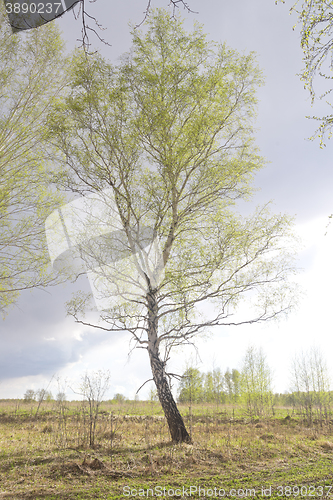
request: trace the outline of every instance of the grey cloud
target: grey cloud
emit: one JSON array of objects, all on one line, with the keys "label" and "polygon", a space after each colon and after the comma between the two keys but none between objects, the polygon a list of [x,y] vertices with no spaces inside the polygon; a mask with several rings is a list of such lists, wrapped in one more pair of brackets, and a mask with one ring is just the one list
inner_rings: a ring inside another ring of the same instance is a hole
[{"label": "grey cloud", "polygon": [[[49,293],[38,291],[23,293],[18,305],[2,323],[0,329],[0,379],[12,378],[33,375],[54,373],[67,365],[76,361],[92,348],[107,340],[111,343],[117,340],[116,334],[85,327],[80,340],[73,335],[73,331],[78,328],[72,318],[66,318],[64,302],[70,298],[73,290],[79,287],[69,284],[65,286],[58,286]],[[87,286],[81,285],[87,290]]]}]

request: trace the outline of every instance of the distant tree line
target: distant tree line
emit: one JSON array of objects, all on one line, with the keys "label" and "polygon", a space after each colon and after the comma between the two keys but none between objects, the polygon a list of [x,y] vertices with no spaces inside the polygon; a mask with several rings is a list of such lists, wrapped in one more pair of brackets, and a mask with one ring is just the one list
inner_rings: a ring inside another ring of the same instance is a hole
[{"label": "distant tree line", "polygon": [[302,416],[310,425],[314,419],[321,421],[326,421],[330,418],[333,393],[330,389],[330,379],[327,365],[321,353],[314,348],[307,352],[295,356],[290,367],[290,391],[283,394],[274,393],[272,384],[273,378],[272,371],[268,365],[262,349],[250,346],[246,352],[241,369],[228,369],[223,372],[219,367],[203,374],[199,369],[189,365],[183,374],[178,390],[178,402],[183,403],[207,403],[241,405],[247,411],[250,416],[261,416],[275,413],[274,407],[279,406],[291,408],[293,412]]},{"label": "distant tree line", "polygon": [[216,368],[206,373],[201,373],[198,368],[188,367],[183,374],[179,387],[178,401],[182,403],[197,403],[236,404],[244,404],[251,415],[262,415],[266,413],[268,409],[272,407],[273,397],[271,371],[267,364],[265,356],[261,350],[251,346],[247,351],[240,371],[234,368],[230,370],[229,368],[223,372],[220,368]]},{"label": "distant tree line", "polygon": [[[274,415],[277,407],[289,408],[293,415],[301,416],[305,422],[311,425],[314,421],[325,422],[331,420],[333,395],[331,388],[328,367],[323,356],[318,349],[314,348],[307,352],[302,352],[293,358],[290,368],[290,384],[289,391],[282,394],[273,392],[273,375],[262,349],[251,346],[246,351],[240,371],[236,368],[223,370],[218,367],[204,374],[197,367],[187,366],[182,376],[178,390],[178,402],[190,405],[200,403],[237,406],[251,417]],[[79,388],[74,392],[82,397],[82,412],[87,422],[87,439],[91,445],[94,441],[97,415],[110,381],[110,372],[99,371],[82,375]],[[48,389],[27,390],[24,395],[24,402],[38,402],[36,416],[43,401],[55,401],[61,417],[65,422],[65,416],[67,409],[65,388],[60,386],[58,380],[59,389],[55,399]],[[124,395],[117,393],[109,403],[123,404],[128,400]],[[152,402],[158,401],[156,389],[151,388],[148,399]]]},{"label": "distant tree line", "polygon": [[178,401],[182,403],[187,402],[197,403],[202,402],[206,402],[210,403],[214,402],[218,403],[237,402],[240,392],[240,372],[236,369],[231,370],[227,369],[224,374],[220,368],[216,368],[206,373],[201,373],[198,368],[188,367],[185,371],[182,379],[180,383]]}]

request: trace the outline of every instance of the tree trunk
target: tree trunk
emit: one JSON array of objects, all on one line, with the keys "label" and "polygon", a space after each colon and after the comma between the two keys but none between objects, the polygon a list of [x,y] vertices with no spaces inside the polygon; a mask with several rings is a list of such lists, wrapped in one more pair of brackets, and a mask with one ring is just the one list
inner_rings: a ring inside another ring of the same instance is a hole
[{"label": "tree trunk", "polygon": [[158,393],[159,399],[167,420],[171,436],[173,442],[184,442],[191,443],[191,438],[187,431],[182,417],[178,409],[175,401],[171,392],[164,368],[164,363],[159,358],[159,356],[149,351],[150,360],[153,377]]},{"label": "tree trunk", "polygon": [[192,443],[191,438],[187,431],[182,417],[178,409],[172,394],[165,371],[165,364],[160,358],[158,343],[158,320],[157,316],[158,308],[155,291],[151,290],[147,295],[148,303],[148,350],[153,378],[157,389],[160,402],[166,417],[170,432],[172,441],[178,443],[183,442]]}]

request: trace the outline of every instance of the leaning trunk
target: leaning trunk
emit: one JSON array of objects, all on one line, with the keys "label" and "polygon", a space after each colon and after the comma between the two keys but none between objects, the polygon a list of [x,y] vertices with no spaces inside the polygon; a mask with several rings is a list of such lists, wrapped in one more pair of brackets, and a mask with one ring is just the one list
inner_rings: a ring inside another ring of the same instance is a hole
[{"label": "leaning trunk", "polygon": [[158,321],[157,317],[158,307],[155,293],[151,290],[148,294],[148,343],[149,341],[148,350],[153,377],[158,393],[159,399],[167,420],[171,436],[173,442],[191,442],[191,438],[187,431],[182,417],[178,409],[175,401],[171,392],[169,383],[165,371],[165,364],[160,358],[158,343]]},{"label": "leaning trunk", "polygon": [[159,358],[159,356],[149,351],[150,360],[153,377],[158,393],[159,399],[167,420],[171,436],[173,442],[191,442],[191,439],[187,431],[182,417],[178,409],[175,401],[171,392],[164,368],[164,363]]}]

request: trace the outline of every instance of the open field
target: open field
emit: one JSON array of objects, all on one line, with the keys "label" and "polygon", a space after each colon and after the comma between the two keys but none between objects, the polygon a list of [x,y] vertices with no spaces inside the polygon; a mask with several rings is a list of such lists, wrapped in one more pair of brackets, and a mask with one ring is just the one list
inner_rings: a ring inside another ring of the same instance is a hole
[{"label": "open field", "polygon": [[26,404],[4,400],[0,405],[0,499],[34,499],[39,500],[148,498],[234,498],[253,497],[287,498],[291,497],[310,498],[333,497],[333,421],[326,424],[315,423],[310,427],[295,417],[289,417],[287,409],[277,409],[274,417],[252,420],[242,415],[240,410],[206,405],[192,407],[192,417],[187,406],[179,406],[193,438],[193,444],[171,445],[167,427],[159,403],[127,402],[121,405],[104,403],[96,425],[94,447],[88,446],[89,424],[78,403],[66,403],[66,412],[61,413],[54,402],[44,404],[35,418],[37,403]]}]

